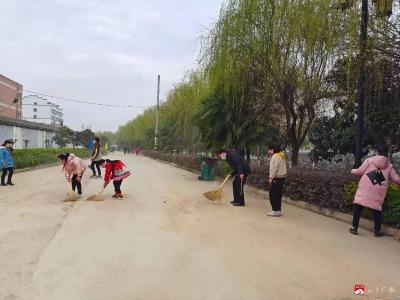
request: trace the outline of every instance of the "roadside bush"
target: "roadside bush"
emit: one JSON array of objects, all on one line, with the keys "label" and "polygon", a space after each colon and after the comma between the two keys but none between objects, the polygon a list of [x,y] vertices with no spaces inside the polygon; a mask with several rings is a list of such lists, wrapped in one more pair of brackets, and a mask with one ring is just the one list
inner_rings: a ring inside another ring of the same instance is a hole
[{"label": "roadside bush", "polygon": [[[318,170],[313,170],[297,168],[288,169],[288,176],[285,182],[285,195],[293,199],[308,202],[323,207],[332,208],[341,211],[347,212],[351,209],[351,205],[348,205],[342,200],[343,188],[345,184],[354,180],[354,177],[348,174],[335,173]],[[268,166],[252,166],[252,173],[248,180],[249,184],[258,188],[266,190],[268,189],[267,180],[269,177],[269,173]]]},{"label": "roadside bush", "polygon": [[144,155],[154,159],[162,160],[163,161],[172,162],[180,166],[190,169],[200,171],[200,163],[199,158],[195,155],[173,154],[175,153],[164,153],[159,151],[149,150],[143,150],[142,152]]},{"label": "roadside bush", "polygon": [[46,164],[55,163],[58,161],[57,156],[58,154],[67,152],[75,154],[77,156],[84,158],[90,157],[91,152],[86,149],[78,148],[36,148],[34,149],[15,149],[14,152],[15,169],[19,169],[41,165]]}]

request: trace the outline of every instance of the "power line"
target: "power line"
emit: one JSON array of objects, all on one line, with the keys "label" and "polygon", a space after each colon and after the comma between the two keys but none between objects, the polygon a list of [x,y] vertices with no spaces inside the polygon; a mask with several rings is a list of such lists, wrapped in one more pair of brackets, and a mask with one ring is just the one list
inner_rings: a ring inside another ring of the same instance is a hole
[{"label": "power line", "polygon": [[138,107],[131,105],[123,105],[109,104],[94,102],[80,99],[76,99],[68,98],[52,95],[47,94],[24,89],[24,92],[31,94],[26,97],[33,96],[43,96],[64,101],[72,102],[90,105],[104,106],[106,107],[125,108],[147,108],[145,107]]}]

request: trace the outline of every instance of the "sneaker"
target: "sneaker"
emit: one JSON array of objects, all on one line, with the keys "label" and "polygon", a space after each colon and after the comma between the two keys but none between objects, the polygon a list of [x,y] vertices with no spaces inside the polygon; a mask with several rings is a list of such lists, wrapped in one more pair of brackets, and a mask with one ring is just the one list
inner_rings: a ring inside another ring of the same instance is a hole
[{"label": "sneaker", "polygon": [[358,235],[358,232],[356,228],[352,227],[349,229],[349,232],[355,235]]},{"label": "sneaker", "polygon": [[103,177],[100,175],[98,175],[97,178],[100,179]]},{"label": "sneaker", "polygon": [[7,184],[6,183],[2,183],[1,186],[7,186]]},{"label": "sneaker", "polygon": [[278,217],[282,216],[282,213],[279,211],[272,211],[267,214],[267,215],[271,217]]},{"label": "sneaker", "polygon": [[378,231],[374,233],[375,238],[376,237],[380,237],[384,236],[384,233],[382,231]]},{"label": "sneaker", "polygon": [[117,194],[117,197],[115,198],[119,198],[122,199],[123,197],[122,193]]},{"label": "sneaker", "polygon": [[81,198],[82,196],[82,194],[78,194],[77,197],[77,198]]},{"label": "sneaker", "polygon": [[118,194],[116,193],[111,197],[116,198],[118,197]]},{"label": "sneaker", "polygon": [[8,182],[7,185],[13,186],[16,185],[11,182]]}]

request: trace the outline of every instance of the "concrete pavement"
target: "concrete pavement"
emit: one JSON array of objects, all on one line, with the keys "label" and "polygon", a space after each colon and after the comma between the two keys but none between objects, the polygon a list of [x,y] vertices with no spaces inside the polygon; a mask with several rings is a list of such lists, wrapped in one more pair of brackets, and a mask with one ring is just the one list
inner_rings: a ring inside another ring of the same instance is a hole
[{"label": "concrete pavement", "polygon": [[[106,191],[107,199],[102,202],[79,201],[75,203],[61,203],[67,188],[59,166],[24,173],[16,174],[14,187],[0,189],[0,299],[102,300],[139,299],[228,299],[356,299],[353,290],[355,284],[364,284],[367,289],[367,299],[400,299],[400,244],[390,238],[375,239],[368,231],[357,237],[348,234],[348,225],[295,207],[284,206],[284,218],[268,218],[266,214],[269,208],[267,201],[247,197],[247,207],[232,207],[230,186],[226,187],[222,203],[211,203],[202,197],[202,193],[217,186],[216,182],[197,181],[197,175],[144,157],[114,156],[122,159],[133,173],[122,185],[125,200],[111,200],[112,190]],[[102,180],[88,180],[88,171],[84,180],[86,196],[99,190]]]}]

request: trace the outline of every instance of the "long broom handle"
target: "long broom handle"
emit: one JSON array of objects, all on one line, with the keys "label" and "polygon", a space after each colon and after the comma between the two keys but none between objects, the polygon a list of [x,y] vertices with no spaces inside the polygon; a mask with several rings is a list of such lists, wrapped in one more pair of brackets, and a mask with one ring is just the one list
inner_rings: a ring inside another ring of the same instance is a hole
[{"label": "long broom handle", "polygon": [[228,174],[225,179],[220,186],[219,189],[223,187],[224,185],[228,180],[231,176],[232,175]]}]

